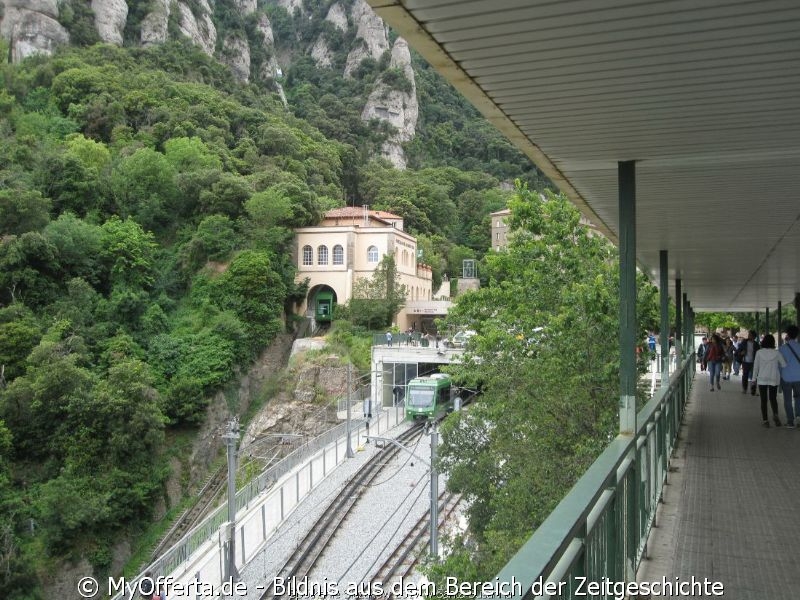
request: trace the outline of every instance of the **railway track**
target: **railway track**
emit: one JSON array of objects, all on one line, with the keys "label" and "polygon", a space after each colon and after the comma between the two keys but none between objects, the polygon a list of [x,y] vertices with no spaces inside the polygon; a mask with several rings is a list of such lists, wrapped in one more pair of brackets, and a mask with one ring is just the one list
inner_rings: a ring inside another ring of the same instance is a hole
[{"label": "railway track", "polygon": [[[381,565],[369,579],[373,582],[379,582],[383,590],[388,590],[395,581],[406,578],[413,570],[419,561],[420,554],[426,535],[430,528],[430,518],[427,513],[421,517],[398,544],[390,555]],[[460,495],[444,491],[438,496],[439,508],[438,528],[441,528],[443,524],[452,514],[461,500]]]},{"label": "railway track", "polygon": [[226,466],[222,464],[212,475],[200,491],[197,500],[194,505],[182,514],[153,550],[151,554],[151,560],[155,560],[164,551],[176,543],[212,509],[216,506],[215,500],[220,496],[226,484],[227,478],[227,471]]},{"label": "railway track", "polygon": [[[293,578],[298,580],[308,575],[358,500],[362,490],[372,482],[386,465],[390,463],[401,450],[399,446],[391,445],[386,447],[378,454],[368,461],[358,473],[350,479],[337,496],[328,504],[322,516],[303,539],[276,576],[288,581]],[[424,427],[420,424],[398,436],[397,441],[401,443],[411,443],[417,438],[423,435]],[[270,582],[258,600],[282,597],[274,593],[274,584]]]},{"label": "railway track", "polygon": [[[177,518],[175,522],[165,535],[151,552],[151,560],[155,560],[165,551],[177,543],[194,527],[220,504],[223,494],[227,487],[227,465],[223,464],[210,476],[198,493],[194,504]],[[279,446],[274,446],[268,450],[278,449],[268,462],[267,466],[285,454],[288,450]]]}]

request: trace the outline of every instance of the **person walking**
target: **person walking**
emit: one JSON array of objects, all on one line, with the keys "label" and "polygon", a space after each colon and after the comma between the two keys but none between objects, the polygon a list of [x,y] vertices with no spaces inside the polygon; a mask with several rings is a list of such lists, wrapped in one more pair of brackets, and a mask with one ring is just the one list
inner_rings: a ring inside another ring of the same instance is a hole
[{"label": "person walking", "polygon": [[790,325],[785,329],[786,341],[778,350],[785,360],[786,366],[781,369],[781,383],[784,400],[784,406],[787,420],[786,427],[794,428],[796,424],[796,419],[800,418],[800,343],[797,339],[800,329],[795,325]]},{"label": "person walking", "polygon": [[698,360],[700,360],[701,372],[705,372],[707,368],[706,354],[708,350],[708,338],[704,335],[701,340],[701,344],[698,346],[697,353]]},{"label": "person walking", "polygon": [[740,364],[738,358],[738,354],[741,342],[741,341],[737,333],[733,337],[733,347],[734,351],[733,358],[733,363],[732,367],[734,376],[739,378]]},{"label": "person walking", "polygon": [[[748,332],[748,338],[740,343],[738,355],[738,359],[741,365],[742,377],[742,393],[747,393],[748,381],[750,381],[756,354],[759,349],[759,345],[756,339],[756,333],[753,329]],[[754,381],[750,385],[752,395],[756,395],[756,385]]]},{"label": "person walking", "polygon": [[392,341],[393,337],[391,332],[389,331],[387,331],[385,335],[387,344],[388,347],[392,347]]},{"label": "person walking", "polygon": [[755,354],[753,369],[753,381],[757,384],[761,399],[762,422],[765,428],[770,426],[767,416],[767,400],[769,399],[775,425],[780,427],[781,423],[778,415],[777,398],[777,389],[780,382],[780,369],[786,366],[785,358],[775,349],[775,338],[770,333],[763,337],[761,349]]},{"label": "person walking", "polygon": [[730,380],[734,351],[733,343],[730,337],[727,337],[724,342],[724,354],[722,366],[723,371],[722,375],[722,379],[726,380]]},{"label": "person walking", "polygon": [[724,350],[720,336],[717,333],[713,334],[710,342],[707,347],[704,357],[706,361],[710,378],[711,389],[712,393],[716,382],[716,389],[721,389],[720,380],[722,364],[724,357]]}]

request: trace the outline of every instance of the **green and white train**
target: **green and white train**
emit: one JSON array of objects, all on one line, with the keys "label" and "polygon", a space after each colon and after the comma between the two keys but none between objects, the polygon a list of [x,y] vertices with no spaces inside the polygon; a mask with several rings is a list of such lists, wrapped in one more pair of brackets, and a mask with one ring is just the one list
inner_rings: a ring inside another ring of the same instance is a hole
[{"label": "green and white train", "polygon": [[431,375],[414,378],[408,382],[405,400],[406,419],[413,420],[424,418],[432,418],[453,410],[453,403],[456,393],[449,375],[441,373],[436,373]]}]

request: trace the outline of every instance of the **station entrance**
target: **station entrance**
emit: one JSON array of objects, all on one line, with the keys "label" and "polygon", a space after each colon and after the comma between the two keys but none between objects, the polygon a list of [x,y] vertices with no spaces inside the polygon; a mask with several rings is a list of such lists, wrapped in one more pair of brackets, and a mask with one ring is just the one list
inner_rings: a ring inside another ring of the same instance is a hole
[{"label": "station entrance", "polygon": [[408,383],[416,377],[425,376],[440,372],[442,367],[460,360],[463,349],[413,346],[394,346],[378,345],[372,347],[372,359],[371,396],[380,407],[389,407],[402,404],[405,398]]}]

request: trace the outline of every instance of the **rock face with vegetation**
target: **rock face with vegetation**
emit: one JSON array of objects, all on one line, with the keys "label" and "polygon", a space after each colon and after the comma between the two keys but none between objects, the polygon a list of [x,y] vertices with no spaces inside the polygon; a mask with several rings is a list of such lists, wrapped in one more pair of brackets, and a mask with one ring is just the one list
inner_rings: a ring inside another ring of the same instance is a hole
[{"label": "rock face with vegetation", "polygon": [[212,10],[207,0],[197,0],[190,5],[181,1],[176,2],[179,14],[178,26],[180,32],[195,44],[201,47],[204,52],[210,56],[214,54],[217,40],[217,31],[212,19]]},{"label": "rock face with vegetation", "polygon": [[69,42],[69,35],[67,31],[59,22],[59,8],[57,0],[3,0],[2,5],[3,10],[0,22],[0,35],[8,41],[10,46],[10,54],[12,61],[17,62],[35,54],[51,54],[57,47]]},{"label": "rock face with vegetation", "polygon": [[128,10],[128,3],[124,0],[92,0],[91,7],[95,16],[95,22],[98,34],[102,41],[118,45],[122,45],[123,41],[124,31],[127,20]]},{"label": "rock face with vegetation", "polygon": [[[275,76],[283,71],[274,48],[274,37],[266,12],[259,12],[255,0],[221,0],[213,6],[206,0],[156,0],[136,6],[136,11],[129,11],[129,3],[124,0],[66,0],[59,3],[54,0],[38,0],[32,3],[15,0],[4,0],[6,9],[0,32],[11,43],[11,55],[15,63],[36,53],[51,54],[58,46],[68,43],[70,30],[76,32],[81,39],[93,39],[122,46],[127,31],[138,30],[134,40],[144,46],[164,43],[178,36],[184,36],[210,56],[214,55],[229,66],[237,79],[246,83],[252,79],[275,82],[275,91],[284,92]],[[390,56],[389,72],[375,82],[361,111],[362,119],[386,123],[389,133],[379,153],[398,168],[405,168],[407,162],[402,145],[415,136],[417,100],[410,54],[403,41],[398,39],[390,49],[387,26],[363,0],[330,4],[323,19],[321,14],[308,14],[300,1],[281,0],[267,7],[284,20],[295,15],[310,22],[305,26],[320,30],[313,43],[294,39],[291,48],[282,47],[282,57],[288,63],[309,52],[319,68],[338,69],[344,78],[356,78],[365,60],[378,62]],[[343,65],[336,65],[336,53],[346,51]],[[350,39],[348,48],[342,46],[344,39]]]},{"label": "rock face with vegetation", "polygon": [[396,167],[404,169],[407,163],[402,144],[413,139],[416,129],[418,110],[415,81],[409,48],[405,40],[398,38],[393,46],[390,65],[376,85],[368,99],[362,115],[363,120],[379,119],[389,123],[394,130],[381,147],[382,156]]},{"label": "rock face with vegetation", "polygon": [[389,49],[388,32],[384,23],[363,0],[355,0],[351,10],[351,18],[357,25],[355,38],[356,42],[348,54],[344,72],[344,77],[353,77],[355,72],[361,65],[364,59],[369,58],[378,61]]},{"label": "rock face with vegetation", "polygon": [[146,15],[140,24],[140,38],[142,46],[148,46],[154,44],[160,44],[166,42],[168,38],[168,22],[171,10],[170,8],[171,0],[154,0],[151,6],[151,10]]}]

